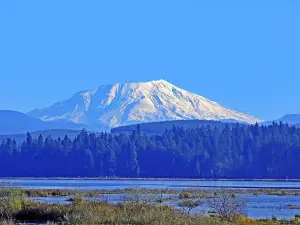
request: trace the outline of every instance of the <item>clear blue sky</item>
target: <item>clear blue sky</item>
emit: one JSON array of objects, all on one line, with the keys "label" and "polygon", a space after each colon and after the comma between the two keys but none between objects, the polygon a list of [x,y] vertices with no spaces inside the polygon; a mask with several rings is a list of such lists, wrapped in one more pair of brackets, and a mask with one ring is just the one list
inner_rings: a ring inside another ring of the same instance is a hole
[{"label": "clear blue sky", "polygon": [[266,120],[276,118],[288,113],[300,113],[300,0],[279,1],[275,0],[197,1],[126,0],[113,1],[42,0],[19,1],[1,0],[0,8],[0,109],[11,109],[26,112],[37,107],[42,107],[67,98],[76,92],[105,84],[164,79],[178,86],[201,95],[231,108],[245,112]]}]

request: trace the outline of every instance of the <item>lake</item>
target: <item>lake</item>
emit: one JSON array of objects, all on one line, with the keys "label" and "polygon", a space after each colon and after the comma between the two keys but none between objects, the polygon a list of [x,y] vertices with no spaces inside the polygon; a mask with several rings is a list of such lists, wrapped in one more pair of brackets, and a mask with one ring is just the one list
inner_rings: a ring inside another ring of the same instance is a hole
[{"label": "lake", "polygon": [[[222,188],[233,189],[300,189],[300,182],[296,181],[285,182],[283,181],[225,181],[199,180],[92,180],[94,179],[86,180],[80,179],[76,180],[68,179],[0,179],[0,187],[16,187],[30,189],[66,189],[89,190],[107,190],[138,189],[161,189],[178,190],[201,189],[218,189]],[[247,194],[241,196],[247,199],[247,206],[244,212],[249,216],[256,219],[271,218],[274,216],[281,219],[292,219],[296,214],[300,214],[300,209],[289,209],[288,204],[300,206],[300,196],[290,195],[285,196],[265,195],[255,195]],[[71,203],[67,201],[69,197],[38,197],[32,199],[42,202],[68,204]],[[124,197],[124,194],[112,194],[110,195],[102,195],[101,198],[104,198],[112,203],[116,203],[121,202]],[[178,200],[167,200],[163,203],[179,209],[178,206]],[[208,210],[208,206],[205,204],[197,208],[192,213],[200,213]],[[168,199],[172,195],[165,195]]]},{"label": "lake", "polygon": [[142,188],[149,189],[165,189],[174,190],[197,189],[215,189],[220,188],[243,189],[300,189],[300,181],[287,181],[289,182],[281,181],[232,181],[226,180],[222,181],[204,180],[102,180],[86,179],[88,180],[80,179],[0,179],[0,186],[12,186],[31,189],[69,189],[92,190],[113,190],[133,188],[142,189]]}]

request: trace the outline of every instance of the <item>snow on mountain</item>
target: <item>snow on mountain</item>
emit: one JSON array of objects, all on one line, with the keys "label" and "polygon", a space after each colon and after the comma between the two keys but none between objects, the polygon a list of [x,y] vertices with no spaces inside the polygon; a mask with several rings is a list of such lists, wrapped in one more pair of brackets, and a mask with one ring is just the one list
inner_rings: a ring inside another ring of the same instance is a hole
[{"label": "snow on mountain", "polygon": [[163,80],[140,83],[130,83],[109,85],[101,86],[97,88],[77,93],[69,99],[65,101],[60,101],[49,107],[41,109],[36,109],[30,112],[29,115],[45,121],[65,120],[80,123],[86,124],[92,127],[104,128],[106,129],[123,125],[128,125],[138,123],[162,121],[175,120],[186,120],[193,119],[210,120],[235,121],[252,124],[260,121],[259,119],[227,108],[205,98],[177,87]]}]

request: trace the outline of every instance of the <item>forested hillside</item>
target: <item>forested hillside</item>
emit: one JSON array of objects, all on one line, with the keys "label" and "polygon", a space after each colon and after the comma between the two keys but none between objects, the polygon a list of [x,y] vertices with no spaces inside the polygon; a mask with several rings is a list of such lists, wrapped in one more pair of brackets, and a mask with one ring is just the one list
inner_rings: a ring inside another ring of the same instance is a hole
[{"label": "forested hillside", "polygon": [[[52,138],[56,138],[63,137],[66,135],[71,139],[73,140],[79,134],[81,130],[75,130],[59,129],[56,129],[52,130],[47,130],[30,132],[31,135],[33,139],[36,139],[41,135],[45,137],[49,136],[49,134]],[[18,145],[24,141],[26,137],[26,132],[24,133],[16,134],[0,135],[0,144],[3,140],[7,140],[9,138],[16,141],[17,145]]]},{"label": "forested hillside", "polygon": [[[167,129],[171,129],[175,126],[176,127],[181,127],[185,129],[195,129],[204,126],[208,126],[220,128],[224,128],[226,124],[222,122],[218,121],[206,120],[170,120],[172,121],[155,122],[147,123],[143,123],[139,124],[141,132],[145,134],[163,134]],[[136,128],[137,124],[133,125],[122,126],[115,128],[111,129],[111,133],[115,134],[122,133],[130,133],[137,129]],[[232,123],[228,123],[229,126],[235,125]]]},{"label": "forested hillside", "polygon": [[66,176],[73,177],[157,177],[180,178],[300,178],[300,129],[283,124],[275,124],[268,126],[261,126],[257,125],[247,126],[236,124],[229,126],[221,127],[204,126],[193,129],[184,129],[176,126],[160,135],[144,135],[140,130],[139,126],[130,134],[115,134],[101,133],[100,135],[88,134],[84,129],[73,141],[66,136],[61,139],[53,139],[49,137],[40,137],[34,140],[28,132],[26,139],[22,145],[18,147],[15,141],[10,139],[3,141],[0,147],[0,176],[49,177],[53,176],[60,177]]}]

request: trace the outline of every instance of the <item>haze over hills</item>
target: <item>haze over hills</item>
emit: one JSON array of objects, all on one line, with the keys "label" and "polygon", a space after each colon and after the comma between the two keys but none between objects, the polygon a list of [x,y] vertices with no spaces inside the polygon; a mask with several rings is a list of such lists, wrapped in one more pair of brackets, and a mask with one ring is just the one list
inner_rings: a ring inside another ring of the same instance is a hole
[{"label": "haze over hills", "polygon": [[163,80],[149,82],[106,85],[86,91],[79,92],[74,95],[68,100],[60,101],[46,108],[36,109],[27,114],[31,116],[46,121],[59,121],[63,120],[75,123],[81,123],[97,129],[108,129],[120,126],[140,123],[176,120],[196,120],[194,119],[207,120],[232,121],[251,124],[262,121],[257,118],[227,108],[203,97],[192,93],[177,87]]},{"label": "haze over hills", "polygon": [[[44,138],[49,137],[50,137],[54,139],[59,139],[57,138],[63,139],[67,134],[68,138],[69,138],[73,140],[81,131],[80,129],[73,130],[69,129],[50,129],[46,130],[42,130],[34,131],[30,131],[32,138],[37,139],[41,134]],[[17,144],[19,144],[23,143],[27,136],[27,132],[22,131],[24,132],[20,133],[16,133],[4,134],[0,134],[0,142],[9,138],[16,141]]]},{"label": "haze over hills", "polygon": [[273,121],[268,121],[261,123],[267,125],[274,123],[273,122],[279,123],[277,122],[287,123],[291,125],[295,125],[300,126],[300,114],[287,114],[282,117]]},{"label": "haze over hills", "polygon": [[0,135],[11,134],[20,134],[28,132],[32,132],[45,130],[60,129],[64,129],[79,130],[83,128],[87,128],[87,126],[82,124],[78,124],[63,120],[52,121],[48,122],[37,119],[20,112],[8,110],[0,110]]}]

